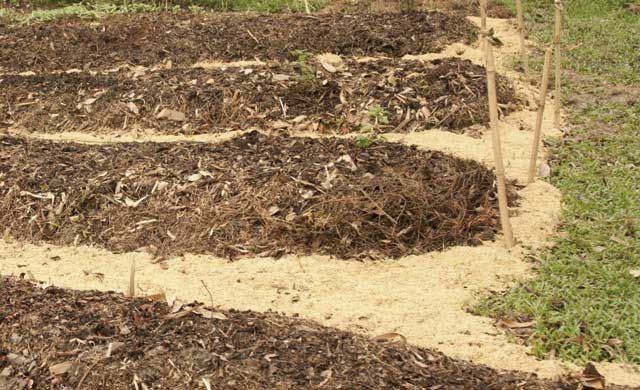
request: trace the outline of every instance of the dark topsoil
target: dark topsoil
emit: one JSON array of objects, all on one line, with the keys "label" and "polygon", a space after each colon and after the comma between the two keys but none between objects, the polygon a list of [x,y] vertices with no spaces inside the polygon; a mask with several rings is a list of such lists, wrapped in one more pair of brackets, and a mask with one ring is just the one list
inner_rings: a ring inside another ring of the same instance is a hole
[{"label": "dark topsoil", "polygon": [[93,244],[118,252],[135,250],[144,247],[158,256],[183,253],[210,253],[231,258],[244,255],[277,256],[287,253],[336,255],[339,259],[383,255],[393,257],[442,249],[454,245],[473,245],[492,238],[499,228],[493,173],[479,163],[459,159],[440,153],[380,141],[360,140],[295,138],[284,135],[269,136],[253,132],[220,144],[176,143],[136,143],[96,146],[28,140],[6,136],[0,138],[0,226],[7,228],[14,238],[60,244]]},{"label": "dark topsoil", "polygon": [[458,41],[471,42],[476,39],[476,28],[461,15],[453,15],[437,12],[415,12],[369,15],[322,14],[310,16],[297,14],[217,14],[197,15],[186,13],[130,14],[97,21],[93,23],[67,19],[14,27],[0,24],[0,69],[7,71],[41,71],[108,68],[125,63],[148,66],[169,60],[178,65],[187,65],[206,59],[232,60],[251,59],[293,59],[292,51],[301,50],[316,53],[330,52],[342,55],[384,55],[393,57],[439,51],[447,44]]},{"label": "dark topsoil", "polygon": [[531,374],[497,371],[483,366],[448,358],[440,353],[390,341],[390,336],[372,340],[346,332],[320,326],[316,323],[269,313],[229,311],[213,311],[198,304],[168,307],[165,302],[127,299],[116,293],[67,291],[53,287],[42,289],[28,282],[14,279],[0,279],[0,388],[9,390],[26,389],[205,389],[205,381],[213,389],[297,389],[308,388],[341,389],[465,389],[499,390],[518,389],[541,390],[584,389],[578,379],[553,382],[540,380]]},{"label": "dark topsoil", "polygon": [[[261,67],[229,68],[225,70],[177,69],[148,72],[139,71],[92,75],[81,73],[25,76],[9,75],[0,78],[3,98],[0,102],[0,125],[17,125],[29,131],[53,132],[70,131],[118,131],[134,125],[166,133],[213,133],[259,126],[269,128],[275,120],[282,126],[288,125],[301,130],[336,131],[342,133],[367,131],[380,132],[390,131],[403,132],[438,127],[458,132],[473,124],[486,124],[488,120],[486,77],[485,69],[466,60],[450,58],[429,62],[384,60],[359,63],[349,59],[341,70],[309,60]],[[497,80],[498,98],[502,113],[510,113],[518,104],[512,84],[500,75]],[[171,109],[185,115],[181,120],[157,119],[162,109]],[[376,114],[376,107],[380,107],[385,113]]]}]

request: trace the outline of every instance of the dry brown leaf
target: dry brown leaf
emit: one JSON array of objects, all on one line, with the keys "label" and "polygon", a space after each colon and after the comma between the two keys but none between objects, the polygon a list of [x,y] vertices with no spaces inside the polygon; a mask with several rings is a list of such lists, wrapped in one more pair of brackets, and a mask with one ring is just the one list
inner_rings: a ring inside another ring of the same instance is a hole
[{"label": "dry brown leaf", "polygon": [[538,170],[538,176],[542,178],[545,178],[550,176],[551,174],[551,168],[546,162],[542,162],[539,167]]},{"label": "dry brown leaf", "polygon": [[291,77],[292,76],[281,74],[275,74],[272,76],[272,80],[275,81],[288,81]]},{"label": "dry brown leaf", "polygon": [[607,345],[614,346],[623,344],[623,340],[612,338],[607,340]]},{"label": "dry brown leaf", "polygon": [[199,173],[195,173],[197,174],[193,174],[188,177],[187,180],[191,182],[195,182],[199,180],[203,177],[203,175]]},{"label": "dry brown leaf", "polygon": [[162,109],[156,116],[157,119],[163,119],[180,122],[185,121],[186,117],[185,114],[179,111],[168,109]]},{"label": "dry brown leaf", "polygon": [[127,197],[125,199],[125,205],[128,207],[132,208],[136,208],[141,202],[145,200],[148,196],[145,196],[140,199],[136,201],[134,201],[131,199]]},{"label": "dry brown leaf", "polygon": [[509,320],[501,320],[500,323],[504,326],[511,329],[519,329],[530,328],[534,326],[535,326],[536,322],[534,321],[524,322],[520,322]]},{"label": "dry brown leaf", "polygon": [[139,114],[139,110],[136,104],[132,102],[128,102],[126,105],[129,110],[130,111],[135,114],[137,115]]},{"label": "dry brown leaf", "polygon": [[148,295],[145,297],[147,300],[161,302],[165,302],[167,298],[164,292],[160,292],[160,293]]},{"label": "dry brown leaf", "polygon": [[399,338],[402,344],[406,344],[408,342],[407,341],[406,337],[401,334],[393,332],[389,332],[391,333],[386,333],[378,336],[373,339],[373,340],[378,341],[392,341],[395,339]]},{"label": "dry brown leaf", "polygon": [[191,311],[204,317],[205,318],[209,319],[228,320],[228,316],[227,318],[223,313],[218,312],[214,312],[206,309],[202,306],[197,306]]},{"label": "dry brown leaf", "polygon": [[288,123],[283,121],[276,121],[271,124],[272,129],[278,130],[279,129],[283,129],[291,127],[292,126]]},{"label": "dry brown leaf", "polygon": [[328,72],[331,73],[335,73],[337,70],[334,66],[326,61],[320,61],[321,66]]},{"label": "dry brown leaf", "polygon": [[71,361],[68,361],[61,363],[50,366],[49,369],[52,375],[62,375],[69,371],[73,366],[73,362]]},{"label": "dry brown leaf", "polygon": [[585,389],[601,390],[606,388],[606,383],[605,379],[597,370],[595,366],[591,363],[587,363],[583,372],[582,375],[581,381]]}]

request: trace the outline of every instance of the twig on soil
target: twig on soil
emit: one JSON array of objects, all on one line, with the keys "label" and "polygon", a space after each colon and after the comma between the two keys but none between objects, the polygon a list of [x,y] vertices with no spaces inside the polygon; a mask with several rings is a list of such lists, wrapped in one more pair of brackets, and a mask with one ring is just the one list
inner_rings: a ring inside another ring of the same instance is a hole
[{"label": "twig on soil", "polygon": [[83,375],[77,385],[76,390],[80,390],[85,380],[99,362],[99,360],[97,361],[95,361],[87,370]]},{"label": "twig on soil", "polygon": [[535,181],[537,158],[541,135],[541,130],[546,102],[546,98],[550,74],[550,70],[552,57],[552,49],[548,48],[545,52],[543,73],[538,104],[538,110],[534,132],[534,138],[532,146],[528,175],[528,185]]},{"label": "twig on soil", "polygon": [[255,37],[255,36],[249,29],[245,29],[252,39],[258,44],[260,44],[259,40]]},{"label": "twig on soil", "polygon": [[214,301],[213,296],[211,292],[205,282],[201,278],[201,283],[209,295],[211,303],[211,308],[214,308]]}]

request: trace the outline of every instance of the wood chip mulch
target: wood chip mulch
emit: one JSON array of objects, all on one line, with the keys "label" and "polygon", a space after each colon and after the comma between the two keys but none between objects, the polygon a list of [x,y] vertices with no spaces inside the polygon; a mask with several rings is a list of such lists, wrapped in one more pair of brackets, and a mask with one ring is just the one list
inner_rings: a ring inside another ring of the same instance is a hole
[{"label": "wood chip mulch", "polygon": [[[392,257],[428,252],[458,245],[476,245],[493,238],[499,227],[494,173],[477,162],[459,159],[437,151],[421,151],[416,148],[372,139],[303,138],[252,132],[219,144],[189,143],[136,143],[93,145],[34,140],[0,135],[0,225],[10,237],[33,242],[43,241],[63,245],[95,245],[117,252],[131,251],[146,247],[159,256],[188,253],[208,253],[230,258],[242,256],[280,256],[286,253],[332,255],[339,258]],[[515,191],[511,188],[511,203],[515,206]]]},{"label": "wood chip mulch", "polygon": [[534,374],[497,371],[484,366],[451,359],[437,352],[403,344],[401,335],[389,334],[373,339],[321,326],[315,323],[276,314],[219,310],[199,304],[173,303],[170,308],[166,302],[127,298],[115,293],[70,291],[54,287],[44,289],[24,280],[2,278],[0,282],[0,388],[10,390],[37,389],[278,389],[311,388],[334,389],[395,389],[570,390],[585,389],[585,378],[554,381],[539,380]]}]

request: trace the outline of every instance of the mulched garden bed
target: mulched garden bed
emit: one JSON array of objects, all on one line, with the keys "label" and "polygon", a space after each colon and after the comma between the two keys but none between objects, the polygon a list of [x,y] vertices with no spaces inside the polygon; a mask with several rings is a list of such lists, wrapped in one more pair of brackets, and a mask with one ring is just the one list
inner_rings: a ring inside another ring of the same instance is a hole
[{"label": "mulched garden bed", "polygon": [[[128,130],[132,126],[168,133],[202,134],[258,127],[268,128],[276,126],[324,132],[404,132],[438,127],[459,133],[472,124],[488,124],[488,113],[485,69],[466,60],[448,58],[431,62],[383,60],[360,63],[353,60],[345,61],[339,68],[327,63],[308,60],[262,67],[249,67],[208,70],[200,69],[175,69],[150,72],[139,68],[134,71],[92,75],[81,73],[22,76],[8,75],[0,78],[3,98],[0,102],[0,123],[38,132],[85,131],[91,132]],[[512,84],[506,78],[498,76],[498,97],[502,113],[509,113],[519,106]],[[162,114],[163,110],[172,110],[173,117]]]},{"label": "mulched garden bed", "polygon": [[180,143],[134,143],[99,146],[31,140],[6,136],[0,138],[0,224],[15,238],[37,242],[42,240],[60,245],[83,244],[98,245],[119,253],[149,247],[158,256],[185,253],[210,253],[231,258],[247,255],[278,256],[287,253],[332,255],[346,259],[381,255],[393,257],[442,249],[454,245],[474,245],[493,238],[499,227],[493,172],[478,163],[455,158],[446,154],[370,139],[301,138],[252,132],[220,144]]},{"label": "mulched garden bed", "polygon": [[11,390],[24,389],[206,389],[284,389],[307,388],[342,389],[474,389],[493,390],[522,389],[539,390],[584,389],[585,378],[552,382],[538,379],[532,374],[497,371],[484,366],[451,359],[437,352],[402,344],[401,337],[391,334],[371,340],[354,334],[320,326],[315,323],[276,314],[217,310],[195,303],[190,305],[174,304],[171,308],[163,301],[125,298],[115,293],[69,291],[53,287],[44,289],[24,280],[0,278],[0,388]]},{"label": "mulched garden bed", "polygon": [[[413,0],[332,0],[324,10],[331,12],[362,13],[369,12],[382,12],[405,11],[413,9],[419,9],[421,5],[440,11],[458,12],[466,16],[479,16],[479,0],[433,0],[429,1]],[[492,0],[488,0],[487,13],[489,17],[502,18],[510,18],[514,16],[512,12],[503,5],[499,4]]]},{"label": "mulched garden bed", "polygon": [[39,72],[56,70],[109,68],[124,63],[149,66],[170,60],[176,65],[189,65],[202,60],[291,59],[295,57],[292,53],[297,50],[319,53],[330,52],[342,55],[372,56],[377,55],[400,57],[406,54],[417,54],[441,51],[445,45],[459,41],[470,43],[476,39],[476,28],[462,16],[435,12],[417,12],[369,15],[321,14],[312,16],[297,14],[214,14],[196,15],[188,13],[131,14],[97,21],[92,23],[69,19],[13,27],[0,24],[0,70],[16,72],[29,71]]}]

